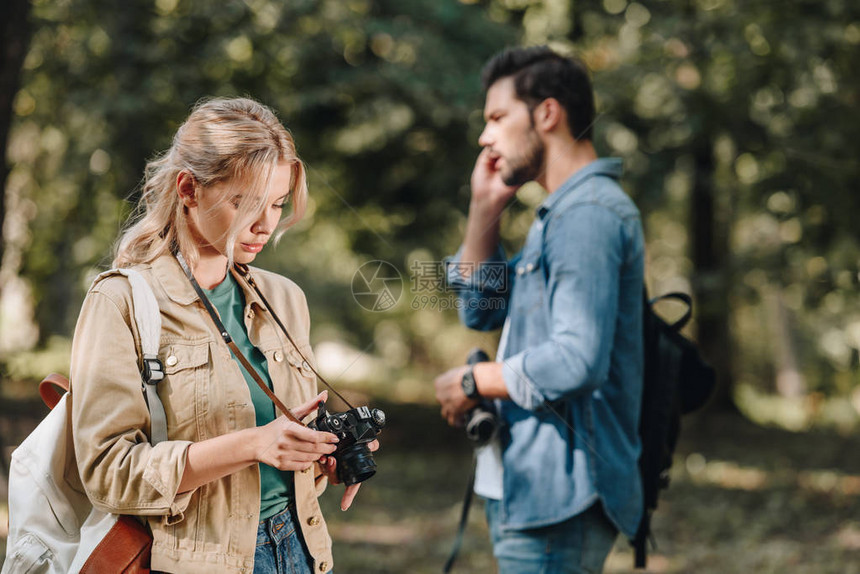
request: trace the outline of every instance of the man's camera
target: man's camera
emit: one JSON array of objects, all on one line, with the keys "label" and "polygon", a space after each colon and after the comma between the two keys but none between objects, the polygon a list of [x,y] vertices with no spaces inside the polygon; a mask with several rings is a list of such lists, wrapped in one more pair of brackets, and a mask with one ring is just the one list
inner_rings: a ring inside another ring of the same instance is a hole
[{"label": "man's camera", "polygon": [[377,435],[385,425],[386,419],[384,412],[379,409],[371,409],[366,406],[357,407],[341,413],[326,413],[325,402],[320,402],[316,419],[307,426],[312,429],[335,434],[340,440],[333,456],[337,462],[337,475],[339,480],[347,485],[351,485],[365,481],[376,473],[376,464],[370,451],[368,445]]},{"label": "man's camera", "polygon": [[[467,413],[465,417],[465,430],[467,438],[476,446],[485,446],[495,435],[498,428],[498,419],[492,410],[486,405],[481,403]],[[488,355],[482,350],[476,348],[471,351],[467,360],[467,364],[472,365],[482,362],[489,361]]]}]

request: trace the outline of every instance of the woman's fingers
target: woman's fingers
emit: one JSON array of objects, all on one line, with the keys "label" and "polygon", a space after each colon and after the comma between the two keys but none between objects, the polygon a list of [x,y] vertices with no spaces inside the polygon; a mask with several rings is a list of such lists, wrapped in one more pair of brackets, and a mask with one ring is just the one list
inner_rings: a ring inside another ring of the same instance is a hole
[{"label": "woman's fingers", "polygon": [[339,442],[338,438],[335,434],[327,432],[317,431],[291,421],[287,421],[283,416],[285,423],[281,431],[283,437],[289,440],[291,439],[297,442],[297,444],[305,443],[303,450],[310,452],[332,452],[335,448],[327,448]]},{"label": "woman's fingers", "polygon": [[342,498],[341,505],[341,510],[346,511],[351,505],[356,496],[361,484],[362,483],[357,483],[346,487]]},{"label": "woman's fingers", "polygon": [[301,420],[311,413],[317,410],[320,402],[326,402],[328,395],[326,389],[317,395],[316,397],[305,403],[290,410],[297,419]]}]

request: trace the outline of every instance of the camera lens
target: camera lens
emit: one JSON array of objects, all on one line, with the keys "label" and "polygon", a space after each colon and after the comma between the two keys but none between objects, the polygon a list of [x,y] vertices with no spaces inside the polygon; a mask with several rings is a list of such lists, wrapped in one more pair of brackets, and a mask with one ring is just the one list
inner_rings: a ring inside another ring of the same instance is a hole
[{"label": "camera lens", "polygon": [[493,414],[483,409],[477,408],[471,412],[466,424],[466,434],[469,440],[479,446],[485,445],[492,439],[496,432],[497,428],[497,422]]},{"label": "camera lens", "polygon": [[338,475],[340,480],[347,485],[350,485],[365,481],[371,477],[376,473],[376,464],[366,443],[352,445],[341,452],[337,458],[338,464]]}]

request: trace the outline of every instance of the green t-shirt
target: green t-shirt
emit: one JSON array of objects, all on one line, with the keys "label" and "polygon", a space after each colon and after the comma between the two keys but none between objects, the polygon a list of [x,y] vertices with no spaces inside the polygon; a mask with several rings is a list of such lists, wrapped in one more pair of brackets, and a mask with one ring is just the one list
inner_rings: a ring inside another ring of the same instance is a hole
[{"label": "green t-shirt", "polygon": [[[272,386],[265,357],[249,340],[244,322],[244,294],[232,274],[228,272],[225,280],[214,288],[204,290],[212,303],[219,312],[221,320],[234,342],[265,382]],[[293,475],[291,471],[282,471],[260,462],[261,497],[260,512],[260,520],[276,515],[286,508],[292,496]],[[237,361],[249,387],[256,416],[256,426],[262,426],[275,420],[275,408],[272,402],[242,365]]]}]

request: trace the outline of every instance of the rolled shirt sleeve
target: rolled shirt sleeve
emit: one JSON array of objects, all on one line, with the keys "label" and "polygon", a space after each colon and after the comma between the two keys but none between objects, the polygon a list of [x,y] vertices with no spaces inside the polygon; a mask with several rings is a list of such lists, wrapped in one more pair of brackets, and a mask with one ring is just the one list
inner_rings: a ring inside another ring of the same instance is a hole
[{"label": "rolled shirt sleeve", "polygon": [[[149,443],[150,416],[141,387],[141,377],[138,365],[138,353],[132,332],[129,309],[130,291],[127,298],[94,289],[88,295],[83,305],[74,336],[71,371],[72,399],[71,417],[78,471],[88,496],[95,507],[107,512],[122,514],[163,516],[168,525],[181,521],[194,491],[177,494],[185,466],[189,441],[165,441],[154,446]],[[118,277],[112,281],[126,281]]]},{"label": "rolled shirt sleeve", "polygon": [[477,265],[462,262],[462,246],[455,255],[445,259],[446,289],[457,292],[460,302],[458,311],[461,322],[468,327],[476,330],[487,331],[496,329],[502,326],[507,315],[507,309],[512,283],[510,266],[506,259],[504,251],[500,245],[491,257]]},{"label": "rolled shirt sleeve", "polygon": [[522,408],[532,410],[557,400],[594,390],[607,380],[614,336],[625,241],[624,222],[616,213],[600,205],[589,203],[572,208],[547,222],[543,263],[546,267],[546,293],[551,331],[550,339],[504,359],[503,376],[511,399]]}]

